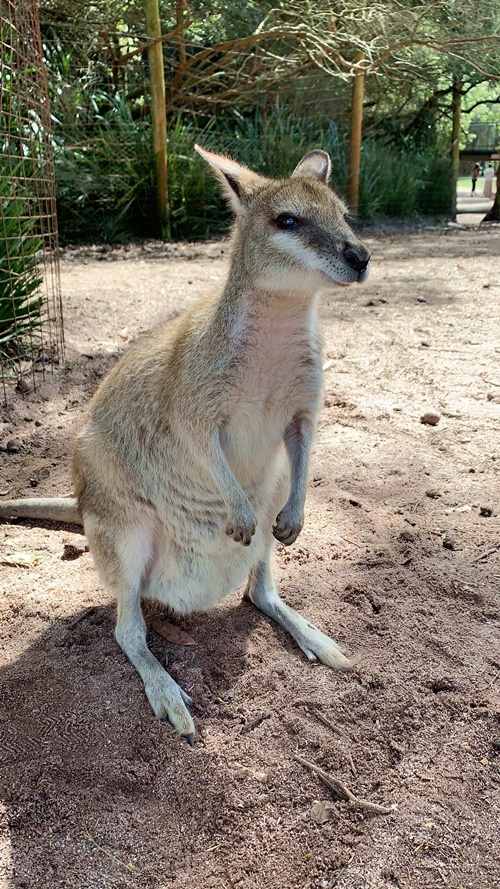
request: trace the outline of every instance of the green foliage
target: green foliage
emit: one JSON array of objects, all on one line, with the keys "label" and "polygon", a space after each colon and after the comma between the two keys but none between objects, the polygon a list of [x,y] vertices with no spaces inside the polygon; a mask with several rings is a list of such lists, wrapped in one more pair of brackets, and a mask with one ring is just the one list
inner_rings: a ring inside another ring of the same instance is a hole
[{"label": "green foliage", "polygon": [[0,358],[8,358],[12,355],[31,355],[32,339],[42,322],[42,297],[37,297],[36,293],[42,282],[37,257],[42,245],[41,239],[33,233],[33,221],[26,217],[26,202],[23,197],[10,197],[10,178],[0,177]]},{"label": "green foliage", "polygon": [[[239,162],[265,175],[286,177],[306,152],[314,147],[323,147],[332,157],[334,187],[345,194],[347,179],[347,143],[340,138],[332,121],[321,124],[276,107],[266,114],[257,109],[245,116],[237,110],[197,126],[196,119],[179,114],[171,124],[168,136],[168,173],[172,237],[177,238],[202,238],[228,229],[229,214],[213,175],[194,149],[196,141],[207,148],[233,156]],[[97,124],[94,136],[56,148],[56,169],[59,227],[61,242],[124,242],[139,237],[155,236],[156,226],[153,162],[148,121],[134,121],[126,104],[117,95],[113,98],[100,94],[99,102],[109,107],[105,114],[97,114]],[[451,205],[451,172],[449,162],[431,150],[417,152],[406,149],[397,149],[373,140],[364,145],[362,153],[359,214],[362,220],[447,214]]]},{"label": "green foliage", "polygon": [[[156,214],[154,192],[154,163],[149,122],[143,120],[135,121],[128,106],[119,95],[111,97],[102,93],[94,97],[96,111],[94,125],[74,126],[71,135],[56,128],[55,160],[58,219],[61,242],[123,242],[135,237],[151,236],[155,230]],[[109,109],[105,114],[101,114],[99,108],[105,102]]]},{"label": "green foliage", "polygon": [[363,148],[361,159],[360,186],[360,217],[366,220],[399,217],[409,219],[424,215],[438,216],[448,214],[451,206],[452,188],[451,164],[447,157],[440,157],[432,150],[417,152],[402,149],[398,150],[377,142],[369,142]]}]

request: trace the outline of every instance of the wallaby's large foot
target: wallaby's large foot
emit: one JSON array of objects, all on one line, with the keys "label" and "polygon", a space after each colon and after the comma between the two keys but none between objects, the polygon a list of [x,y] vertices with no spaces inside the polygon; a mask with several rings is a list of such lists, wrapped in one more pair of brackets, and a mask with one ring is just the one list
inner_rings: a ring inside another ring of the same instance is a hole
[{"label": "wallaby's large foot", "polygon": [[296,635],[292,633],[302,651],[310,661],[319,661],[324,664],[345,671],[349,671],[357,662],[357,658],[349,659],[345,656],[341,649],[336,642],[316,628],[295,612],[294,611],[295,618],[300,618],[300,622],[304,621],[305,627],[296,626],[299,631]]},{"label": "wallaby's large foot", "polygon": [[299,646],[309,660],[313,661],[318,660],[327,665],[345,671],[350,670],[356,664],[358,659],[348,659],[337,644],[282,601],[275,590],[270,565],[268,561],[260,563],[251,573],[245,593],[245,598],[250,601],[260,610],[286,629],[297,642]]},{"label": "wallaby's large foot", "polygon": [[194,740],[195,728],[193,720],[187,708],[192,702],[190,696],[160,667],[162,674],[155,675],[151,681],[145,682],[145,691],[157,719],[168,719],[178,734],[185,736],[192,746]]}]

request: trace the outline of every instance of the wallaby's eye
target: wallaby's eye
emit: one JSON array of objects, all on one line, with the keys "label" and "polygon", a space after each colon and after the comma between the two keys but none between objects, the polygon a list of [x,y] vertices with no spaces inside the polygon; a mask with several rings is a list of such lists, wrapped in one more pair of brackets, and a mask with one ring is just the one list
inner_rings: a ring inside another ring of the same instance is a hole
[{"label": "wallaby's eye", "polygon": [[300,227],[302,221],[293,215],[284,213],[279,215],[275,220],[276,225],[281,229],[291,231],[295,230]]}]

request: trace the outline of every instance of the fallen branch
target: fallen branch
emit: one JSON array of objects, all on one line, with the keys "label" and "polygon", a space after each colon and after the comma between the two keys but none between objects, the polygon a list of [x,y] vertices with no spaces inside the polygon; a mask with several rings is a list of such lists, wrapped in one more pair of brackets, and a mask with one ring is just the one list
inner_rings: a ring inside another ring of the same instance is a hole
[{"label": "fallen branch", "polygon": [[476,564],[483,560],[487,558],[491,555],[496,553],[498,551],[499,547],[500,546],[496,546],[483,553],[479,556],[472,560],[472,564]]},{"label": "fallen branch", "polygon": [[376,814],[390,814],[394,811],[393,807],[382,806],[355,796],[344,783],[338,778],[329,774],[318,766],[297,754],[292,758],[306,767],[315,774],[332,790],[341,798],[349,802],[353,807],[357,807]]},{"label": "fallen branch", "polygon": [[320,711],[315,707],[306,706],[306,710],[313,715],[321,722],[344,740],[349,740],[345,734],[329,719]]}]

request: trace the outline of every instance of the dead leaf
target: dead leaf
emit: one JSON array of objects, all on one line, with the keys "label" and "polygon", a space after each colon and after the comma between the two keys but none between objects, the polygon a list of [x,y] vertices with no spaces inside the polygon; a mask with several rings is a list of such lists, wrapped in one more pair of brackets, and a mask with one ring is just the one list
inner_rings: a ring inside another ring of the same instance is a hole
[{"label": "dead leaf", "polygon": [[39,556],[33,554],[16,552],[5,556],[1,558],[0,564],[8,566],[19,567],[31,567],[37,564],[39,560]]},{"label": "dead leaf", "polygon": [[174,644],[190,646],[194,646],[198,644],[192,637],[180,628],[176,626],[164,619],[154,619],[151,625],[156,632],[166,640]]},{"label": "dead leaf", "polygon": [[318,824],[321,825],[330,819],[330,813],[335,809],[335,805],[326,800],[322,800],[315,802],[311,809],[310,816],[313,821]]}]

